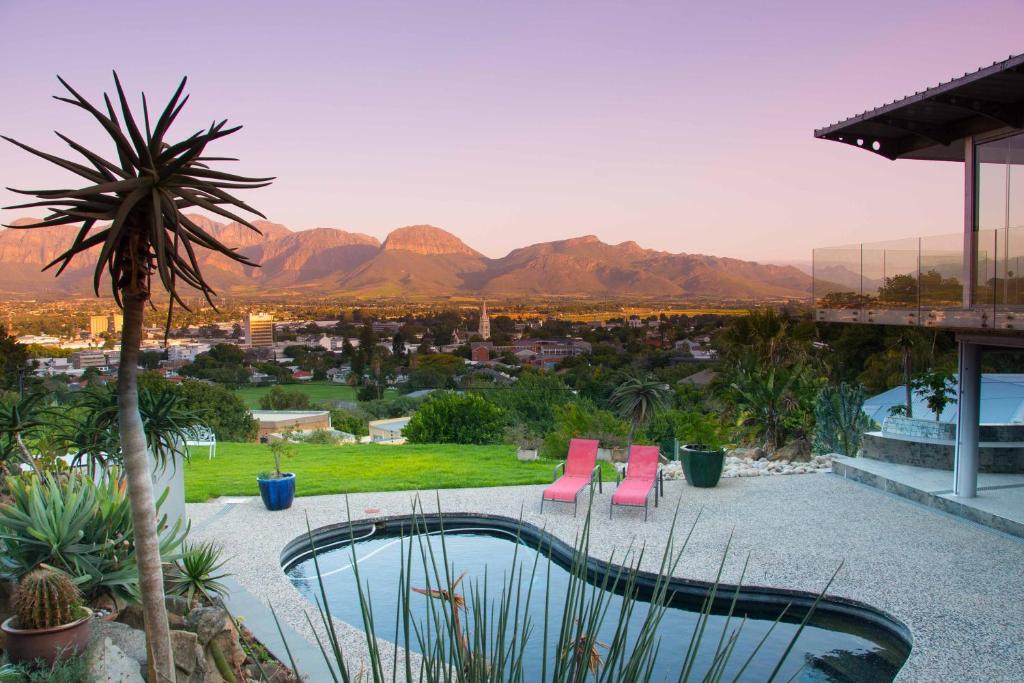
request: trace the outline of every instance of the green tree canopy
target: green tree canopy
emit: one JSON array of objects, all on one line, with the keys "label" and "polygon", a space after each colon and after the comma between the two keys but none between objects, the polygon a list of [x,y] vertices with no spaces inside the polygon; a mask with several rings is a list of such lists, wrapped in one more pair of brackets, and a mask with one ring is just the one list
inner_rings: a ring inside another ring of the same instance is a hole
[{"label": "green tree canopy", "polygon": [[438,392],[425,402],[413,416],[402,433],[410,443],[437,443],[490,444],[500,442],[505,424],[505,411],[476,394],[458,394],[450,392]]},{"label": "green tree canopy", "polygon": [[300,390],[289,390],[279,386],[274,386],[267,393],[260,397],[259,402],[261,408],[265,410],[302,410],[311,409],[314,407],[308,395],[304,392]]}]

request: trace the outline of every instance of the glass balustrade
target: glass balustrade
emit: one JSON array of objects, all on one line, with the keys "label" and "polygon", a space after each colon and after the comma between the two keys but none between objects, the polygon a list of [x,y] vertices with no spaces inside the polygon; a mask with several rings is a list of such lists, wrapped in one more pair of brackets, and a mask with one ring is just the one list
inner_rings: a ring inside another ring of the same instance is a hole
[{"label": "glass balustrade", "polygon": [[1024,312],[1024,226],[979,231],[971,308],[964,308],[963,273],[963,234],[959,233],[816,249],[813,253],[813,296],[820,320],[826,320],[977,327],[1012,327],[1013,314]]}]

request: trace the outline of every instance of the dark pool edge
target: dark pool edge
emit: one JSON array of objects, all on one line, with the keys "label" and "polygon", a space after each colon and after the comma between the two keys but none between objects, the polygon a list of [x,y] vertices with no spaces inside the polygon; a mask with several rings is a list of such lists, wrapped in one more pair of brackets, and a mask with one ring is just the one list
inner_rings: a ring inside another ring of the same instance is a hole
[{"label": "dark pool edge", "polygon": [[[504,516],[482,513],[433,513],[424,515],[410,514],[356,520],[323,526],[297,537],[283,547],[280,557],[280,565],[286,571],[296,564],[312,557],[314,551],[321,553],[346,545],[373,530],[388,533],[413,525],[442,526],[453,530],[463,527],[486,525],[519,536],[529,545],[550,546],[552,559],[565,565],[571,562],[575,548],[550,532],[525,521]],[[825,595],[814,609],[818,617],[844,617],[884,631],[905,648],[907,655],[904,665],[913,651],[913,636],[909,628],[898,618],[870,604],[841,596]],[[778,613],[788,605],[804,614],[818,598],[818,593],[785,588],[744,585],[738,589],[735,584],[719,583],[719,600],[730,602],[736,596],[737,609]],[[714,584],[710,582],[673,576],[669,578],[670,590],[697,603]],[[625,567],[587,556],[587,571],[598,576],[621,571]],[[658,574],[640,569],[637,573],[637,583],[650,590],[658,579]]]}]

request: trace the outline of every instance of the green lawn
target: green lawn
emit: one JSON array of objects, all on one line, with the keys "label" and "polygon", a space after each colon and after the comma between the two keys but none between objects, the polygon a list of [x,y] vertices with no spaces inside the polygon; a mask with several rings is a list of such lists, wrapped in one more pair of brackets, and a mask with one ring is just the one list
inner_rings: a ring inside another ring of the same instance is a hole
[{"label": "green lawn", "polygon": [[[294,444],[294,455],[282,463],[282,469],[297,474],[296,496],[308,496],[335,493],[478,487],[550,483],[555,461],[520,462],[515,458],[515,446],[415,445],[326,445]],[[217,447],[217,458],[208,460],[205,449],[195,448],[195,457],[185,465],[186,501],[201,502],[217,496],[258,496],[256,474],[274,467],[268,446],[252,443],[220,443]],[[602,463],[604,482],[614,481],[614,469],[609,463]]]},{"label": "green lawn", "polygon": [[[356,401],[356,388],[347,385],[330,382],[306,382],[280,385],[285,389],[291,391],[301,391],[307,394],[314,403],[325,401]],[[270,391],[271,386],[245,387],[234,391],[250,409],[259,409],[259,401],[262,396]],[[396,390],[389,389],[384,392],[384,398],[394,398],[397,394]]]}]

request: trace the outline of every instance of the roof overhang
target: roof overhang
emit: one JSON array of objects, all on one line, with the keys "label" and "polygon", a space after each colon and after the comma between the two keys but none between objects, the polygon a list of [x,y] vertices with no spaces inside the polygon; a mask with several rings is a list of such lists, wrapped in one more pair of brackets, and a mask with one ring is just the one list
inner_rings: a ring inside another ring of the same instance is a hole
[{"label": "roof overhang", "polygon": [[1003,131],[1012,131],[1024,128],[1024,53],[1008,59],[842,121],[814,131],[815,137],[845,143],[873,152],[889,159],[901,158],[958,161],[964,160],[963,138]]}]

